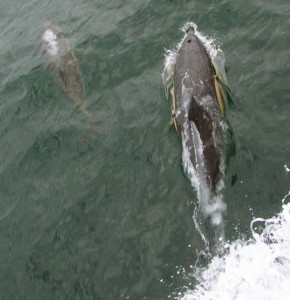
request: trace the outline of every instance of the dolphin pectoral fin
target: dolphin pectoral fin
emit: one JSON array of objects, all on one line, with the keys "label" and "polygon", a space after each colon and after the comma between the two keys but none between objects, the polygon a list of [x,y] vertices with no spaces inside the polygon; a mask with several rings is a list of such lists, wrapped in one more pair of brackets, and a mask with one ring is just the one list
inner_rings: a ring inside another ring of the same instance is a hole
[{"label": "dolphin pectoral fin", "polygon": [[216,75],[219,79],[225,86],[229,86],[227,79],[226,73],[225,62],[225,58],[224,53],[220,50],[219,49],[214,57],[213,56],[212,62],[215,72]]},{"label": "dolphin pectoral fin", "polygon": [[175,115],[176,109],[176,103],[175,99],[174,90],[173,77],[168,75],[165,71],[162,76],[163,83],[167,100],[169,100],[170,97],[172,101],[172,106],[171,104],[172,109],[172,113],[169,124],[171,126],[175,125],[174,126],[177,132],[178,133],[179,133],[176,121],[176,113]]},{"label": "dolphin pectoral fin", "polygon": [[169,92],[168,93],[169,89],[169,85],[163,87],[165,87],[165,95],[167,100],[168,100]]},{"label": "dolphin pectoral fin", "polygon": [[171,67],[165,67],[165,68],[162,73],[162,80],[165,91],[166,97],[168,100],[169,96],[169,92],[171,88],[173,85],[173,81],[174,75],[173,68]]},{"label": "dolphin pectoral fin", "polygon": [[214,65],[215,71],[215,73],[218,78],[225,86],[229,86],[227,79],[225,70],[224,69],[222,70],[218,68]]},{"label": "dolphin pectoral fin", "polygon": [[214,80],[214,83],[217,97],[217,101],[219,106],[220,111],[224,117],[224,94],[222,89],[223,89],[219,83],[216,77]]},{"label": "dolphin pectoral fin", "polygon": [[176,101],[174,92],[174,88],[173,85],[170,89],[170,92],[172,100],[172,117],[173,115],[175,119],[176,113]]},{"label": "dolphin pectoral fin", "polygon": [[222,84],[226,85],[226,81],[227,83],[225,72],[223,67],[222,70],[214,60],[212,63],[212,64],[214,71],[214,83],[217,99],[218,105],[221,113],[224,117],[224,97],[223,88]]},{"label": "dolphin pectoral fin", "polygon": [[232,91],[231,91],[230,87],[223,82],[219,77],[216,77],[216,80],[218,84],[224,102],[224,104],[226,99],[227,101],[227,103],[231,106],[235,105],[233,99],[235,98]]},{"label": "dolphin pectoral fin", "polygon": [[172,98],[172,111],[171,124],[174,124],[174,126],[178,134],[179,134],[179,132],[176,121],[176,101],[174,92],[174,88],[173,83],[170,89],[170,93]]},{"label": "dolphin pectoral fin", "polygon": [[173,83],[172,79],[167,80],[167,82],[163,77],[163,83],[165,91],[166,99],[169,100],[169,95],[171,94],[172,96],[172,91],[171,91],[173,88]]},{"label": "dolphin pectoral fin", "polygon": [[177,132],[178,133],[179,133],[176,121],[176,117],[174,113],[173,113],[170,120],[170,126],[174,126]]},{"label": "dolphin pectoral fin", "polygon": [[[233,102],[234,96],[229,86],[226,75],[226,71],[224,65],[224,61],[222,60],[221,62],[215,61],[212,62],[214,70],[215,76],[215,86],[218,86],[221,93],[220,93],[222,97],[224,104],[226,98],[229,105],[233,105],[235,103]],[[217,81],[217,85],[216,83]]]}]

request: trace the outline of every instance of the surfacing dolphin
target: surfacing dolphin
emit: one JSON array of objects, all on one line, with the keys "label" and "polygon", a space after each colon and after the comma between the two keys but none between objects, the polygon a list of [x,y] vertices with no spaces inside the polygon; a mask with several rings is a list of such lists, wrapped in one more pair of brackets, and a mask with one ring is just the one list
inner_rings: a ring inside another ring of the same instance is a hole
[{"label": "surfacing dolphin", "polygon": [[[198,210],[202,211],[202,217],[194,218],[197,227],[204,223],[207,217],[211,217],[211,222],[214,226],[221,227],[221,232],[218,238],[223,236],[223,225],[222,215],[225,209],[225,205],[220,194],[223,187],[223,180],[226,166],[225,149],[227,132],[229,128],[225,118],[225,100],[230,94],[223,63],[217,56],[212,58],[192,23],[189,23],[186,29],[184,38],[178,47],[177,51],[170,51],[166,58],[163,79],[167,97],[171,94],[172,102],[172,121],[182,141],[182,158],[184,169],[197,192],[199,203]],[[202,236],[203,230],[199,230]]]},{"label": "surfacing dolphin", "polygon": [[[224,111],[223,101],[219,101],[218,94],[215,87],[215,72],[209,56],[204,46],[195,34],[193,27],[187,28],[187,35],[183,42],[177,55],[174,77],[174,95],[176,111],[174,119],[178,132],[183,131],[183,135],[187,138],[185,142],[187,147],[192,150],[190,153],[190,159],[194,167],[197,169],[201,168],[198,173],[204,176],[211,189],[215,192],[219,180],[222,172],[220,168],[222,159],[223,135],[221,125],[222,118]],[[197,154],[198,150],[196,143],[202,143],[202,152]]]},{"label": "surfacing dolphin", "polygon": [[88,114],[84,107],[86,95],[83,82],[79,70],[79,65],[74,53],[68,41],[64,36],[60,27],[54,25],[50,22],[46,20],[44,31],[41,38],[41,53],[48,67],[52,74],[55,81],[59,86],[67,95],[69,99],[85,113]]}]

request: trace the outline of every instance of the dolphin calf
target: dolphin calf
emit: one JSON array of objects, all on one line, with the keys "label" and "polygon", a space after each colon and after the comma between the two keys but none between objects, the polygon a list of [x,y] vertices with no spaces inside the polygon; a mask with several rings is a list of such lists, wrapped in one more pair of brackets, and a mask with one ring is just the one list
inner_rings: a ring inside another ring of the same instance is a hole
[{"label": "dolphin calf", "polygon": [[83,111],[86,112],[84,109],[85,97],[85,91],[79,70],[79,65],[72,49],[69,44],[68,40],[63,35],[61,28],[46,20],[44,31],[41,38],[41,54],[45,61],[53,76],[55,81],[59,86],[67,95],[70,100]]}]

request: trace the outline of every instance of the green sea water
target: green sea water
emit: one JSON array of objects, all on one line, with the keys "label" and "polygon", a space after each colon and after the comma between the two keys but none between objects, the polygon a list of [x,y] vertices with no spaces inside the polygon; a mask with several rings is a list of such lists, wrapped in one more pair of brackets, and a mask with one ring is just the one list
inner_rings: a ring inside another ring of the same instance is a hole
[{"label": "green sea water", "polygon": [[[216,40],[226,57],[229,83],[235,96],[234,103],[227,111],[227,118],[233,130],[237,151],[230,161],[225,180],[224,200],[227,205],[225,217],[225,237],[230,241],[250,234],[249,224],[254,216],[269,217],[281,210],[281,200],[290,188],[290,179],[285,166],[290,167],[290,73],[290,5],[289,0],[201,1],[168,1],[100,0],[30,1],[0,0],[0,299],[169,299],[183,286],[191,284],[191,279],[179,275],[179,268],[190,271],[198,250],[202,248],[201,238],[194,225],[192,217],[197,198],[181,166],[182,143],[169,123],[171,112],[170,103],[166,100],[161,77],[166,49],[173,49],[183,36],[180,28],[189,20],[195,22],[202,33]],[[40,57],[40,41],[46,19],[61,27],[75,50],[87,95],[86,106],[96,127],[93,131],[89,129],[91,121],[75,107],[55,83]]]}]

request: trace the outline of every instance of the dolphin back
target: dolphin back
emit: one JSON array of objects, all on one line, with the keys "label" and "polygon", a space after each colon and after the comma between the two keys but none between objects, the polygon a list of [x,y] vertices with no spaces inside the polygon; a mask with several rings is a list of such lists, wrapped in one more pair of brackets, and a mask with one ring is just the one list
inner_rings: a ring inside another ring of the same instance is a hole
[{"label": "dolphin back", "polygon": [[[205,47],[195,33],[193,28],[189,28],[177,54],[173,80],[175,116],[175,121],[177,129],[182,137],[187,136],[187,141],[184,145],[189,148],[192,153],[190,156],[191,164],[196,171],[199,177],[203,178],[213,193],[216,193],[218,184],[223,175],[223,133],[222,124],[224,111],[223,100],[222,96],[217,94],[217,89],[215,75],[215,69]],[[197,135],[200,142],[197,142]]]}]

